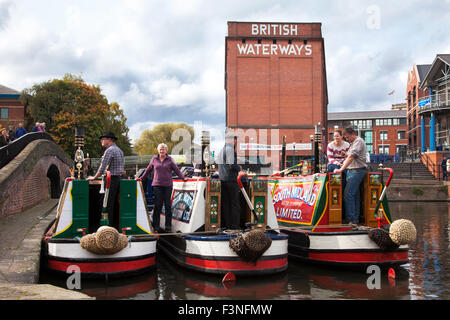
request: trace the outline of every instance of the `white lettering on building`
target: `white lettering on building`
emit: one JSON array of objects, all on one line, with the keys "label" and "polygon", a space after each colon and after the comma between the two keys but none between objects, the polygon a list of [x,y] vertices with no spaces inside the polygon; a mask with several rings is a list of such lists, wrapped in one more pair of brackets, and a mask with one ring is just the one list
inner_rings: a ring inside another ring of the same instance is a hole
[{"label": "white lettering on building", "polygon": [[306,56],[310,56],[312,53],[312,48],[311,44],[304,45],[304,44],[299,45],[293,44],[285,44],[287,45],[279,44],[261,44],[237,43],[238,51],[240,55],[275,55],[282,54],[280,55],[299,56],[303,55]]},{"label": "white lettering on building", "polygon": [[297,36],[298,34],[298,25],[294,24],[252,24],[252,35],[276,36]]}]

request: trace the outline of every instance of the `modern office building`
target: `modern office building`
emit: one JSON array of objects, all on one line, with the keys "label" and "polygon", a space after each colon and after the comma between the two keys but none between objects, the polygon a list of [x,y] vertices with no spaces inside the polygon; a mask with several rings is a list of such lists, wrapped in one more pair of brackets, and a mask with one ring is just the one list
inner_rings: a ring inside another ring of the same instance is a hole
[{"label": "modern office building", "polygon": [[[420,144],[421,158],[422,162],[428,166],[431,172],[437,176],[439,172],[438,168],[443,157],[450,158],[450,73],[450,54],[437,54],[434,60],[421,80],[419,87],[422,93],[420,97],[413,106],[415,107],[420,118]],[[408,93],[407,99],[410,97]]]},{"label": "modern office building", "polygon": [[[358,131],[358,135],[364,139],[366,143],[368,153],[373,154],[388,154],[394,156],[398,154],[405,157],[408,143],[406,136],[406,110],[403,108],[400,110],[367,111],[343,112],[328,113],[328,140],[332,141],[333,132],[337,129],[342,129],[347,127],[351,127]],[[393,106],[398,109],[398,105]]]}]

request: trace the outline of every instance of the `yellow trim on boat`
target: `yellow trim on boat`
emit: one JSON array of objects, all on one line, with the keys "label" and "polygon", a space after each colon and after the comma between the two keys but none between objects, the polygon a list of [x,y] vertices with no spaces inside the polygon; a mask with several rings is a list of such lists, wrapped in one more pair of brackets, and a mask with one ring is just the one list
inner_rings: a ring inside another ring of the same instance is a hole
[{"label": "yellow trim on boat", "polygon": [[56,234],[54,235],[56,236],[64,232],[70,228],[73,223],[73,221],[71,221],[69,225],[64,229],[60,232],[59,232]]}]

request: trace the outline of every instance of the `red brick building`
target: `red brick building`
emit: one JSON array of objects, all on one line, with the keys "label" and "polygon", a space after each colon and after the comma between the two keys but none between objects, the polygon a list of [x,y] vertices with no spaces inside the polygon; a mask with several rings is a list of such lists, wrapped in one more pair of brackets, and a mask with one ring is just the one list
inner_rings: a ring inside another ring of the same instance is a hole
[{"label": "red brick building", "polygon": [[327,139],[327,109],[328,101],[324,47],[324,41],[321,30],[321,23],[275,23],[253,22],[228,22],[228,35],[226,39],[225,86],[226,92],[226,127],[233,129],[239,134],[238,154],[246,156],[252,161],[257,157],[263,162],[272,162],[274,168],[278,168],[280,151],[278,147],[282,144],[283,135],[288,146],[287,156],[288,160],[295,155],[297,159],[311,157],[311,137],[314,133],[314,127],[320,123],[325,143]]},{"label": "red brick building", "polygon": [[15,128],[19,122],[24,122],[24,107],[20,100],[20,92],[10,88],[0,85],[0,126],[8,128],[8,125],[13,125]]},{"label": "red brick building", "polygon": [[431,66],[430,64],[424,65],[418,65],[414,64],[412,69],[408,71],[408,76],[406,90],[407,116],[407,135],[410,152],[417,154],[420,152],[422,139],[421,132],[421,117],[419,113],[419,101],[423,100],[424,97],[428,95],[428,90],[421,90],[420,86]]},{"label": "red brick building", "polygon": [[336,128],[341,129],[348,127],[352,127],[357,131],[359,136],[365,140],[367,151],[370,154],[387,154],[393,156],[397,154],[404,158],[407,152],[408,142],[406,135],[407,128],[406,123],[406,110],[381,110],[379,111],[365,111],[329,113],[328,131],[329,133],[329,141],[331,141],[333,132]]}]

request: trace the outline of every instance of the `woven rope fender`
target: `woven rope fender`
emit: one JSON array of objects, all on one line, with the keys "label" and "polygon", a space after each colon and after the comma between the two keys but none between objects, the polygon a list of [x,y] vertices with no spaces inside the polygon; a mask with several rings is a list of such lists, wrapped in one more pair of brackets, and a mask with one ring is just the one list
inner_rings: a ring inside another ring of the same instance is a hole
[{"label": "woven rope fender", "polygon": [[230,240],[229,246],[235,251],[237,255],[246,261],[254,262],[270,247],[272,240],[266,236],[264,230],[260,229],[254,229],[245,234],[239,233],[236,238]]},{"label": "woven rope fender", "polygon": [[106,249],[111,249],[115,247],[117,243],[119,237],[119,233],[118,232],[115,228],[107,226],[101,226],[97,231],[95,236],[97,245],[98,247]]},{"label": "woven rope fender", "polygon": [[119,234],[117,230],[114,228],[103,226],[98,229],[97,233],[89,234],[83,236],[80,240],[80,246],[85,249],[94,254],[107,255],[114,254],[120,251],[125,248],[128,244],[128,240],[127,236],[123,234]]},{"label": "woven rope fender", "polygon": [[389,235],[393,242],[399,245],[409,244],[415,241],[417,233],[416,229],[414,225],[410,220],[404,219],[400,219],[393,222],[390,227]]},{"label": "woven rope fender", "polygon": [[389,251],[397,249],[399,245],[393,242],[389,235],[389,232],[386,231],[382,229],[376,228],[378,229],[372,229],[368,231],[368,235],[370,239],[374,242],[384,251]]},{"label": "woven rope fender", "polygon": [[90,252],[98,254],[100,253],[100,251],[97,246],[94,234],[87,234],[80,239],[80,246],[84,249],[89,251]]}]

